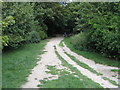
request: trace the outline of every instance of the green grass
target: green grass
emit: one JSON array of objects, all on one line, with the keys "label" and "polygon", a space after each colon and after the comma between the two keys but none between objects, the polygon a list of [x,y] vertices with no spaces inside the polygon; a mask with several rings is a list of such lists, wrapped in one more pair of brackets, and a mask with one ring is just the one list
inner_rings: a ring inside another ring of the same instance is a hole
[{"label": "green grass", "polygon": [[[76,68],[71,65],[67,63],[68,62],[64,60],[59,54],[56,50],[56,48],[55,51],[55,52],[58,57],[62,62],[62,65],[70,69],[71,72],[67,71],[69,70],[63,69],[58,69],[54,66],[48,66],[48,69],[51,70],[47,73],[50,73],[54,75],[58,75],[59,76],[58,79],[53,80],[43,79],[45,80],[40,80],[41,84],[39,85],[38,86],[38,87],[47,88],[102,88],[102,86],[101,86],[97,83],[94,82],[90,79],[80,73]],[[78,77],[73,76],[75,75]],[[54,46],[55,49],[56,47]]]},{"label": "green grass", "polygon": [[116,77],[118,75],[112,75],[112,77]]},{"label": "green grass", "polygon": [[92,68],[90,67],[86,64],[81,62],[75,57],[71,55],[66,52],[64,52],[65,54],[71,58],[71,60],[72,60],[78,64],[80,66],[86,69],[87,69],[92,72],[98,75],[103,75],[99,73]]},{"label": "green grass", "polygon": [[116,73],[120,74],[120,70],[116,69],[112,69],[111,71],[114,72],[118,72]]},{"label": "green grass", "polygon": [[[48,65],[47,68],[47,69],[51,71],[47,71],[47,73],[51,73],[53,75],[57,75],[62,76],[68,74],[70,75],[70,72],[68,70],[64,69],[58,69],[54,66],[52,66]],[[75,75],[75,74],[74,73],[74,75]]]},{"label": "green grass", "polygon": [[55,66],[47,66],[47,69],[51,71],[46,71],[47,73],[51,73],[53,75],[57,75],[59,70],[56,69]]},{"label": "green grass", "polygon": [[23,84],[25,83],[27,79],[26,77],[30,74],[31,70],[36,64],[36,62],[40,59],[36,59],[37,57],[37,55],[39,55],[45,52],[43,51],[44,47],[48,40],[44,40],[40,42],[41,43],[30,44],[23,45],[23,46],[17,49],[5,52],[3,52],[3,56],[2,65],[3,65],[2,70],[3,70],[2,75],[3,73],[2,77],[3,75],[2,79],[3,77],[2,85],[3,83],[2,87],[5,88],[18,88]]},{"label": "green grass", "polygon": [[47,71],[47,73],[49,73],[53,75],[58,75],[59,76],[58,79],[54,80],[48,80],[48,78],[44,78],[44,80],[40,80],[40,82],[43,84],[38,85],[38,87],[47,88],[85,88],[81,86],[85,86],[81,84],[84,84],[81,82],[83,81],[79,79],[81,78],[76,77],[68,71],[65,69],[58,69],[54,66],[49,66],[51,65],[47,66],[47,69],[51,71]]},{"label": "green grass", "polygon": [[65,46],[63,45],[63,41],[64,40],[60,41],[59,46],[61,47]]},{"label": "green grass", "polygon": [[105,80],[107,80],[111,83],[117,86],[119,85],[114,81],[109,79],[110,78],[104,77],[102,78]]},{"label": "green grass", "polygon": [[[102,86],[101,86],[97,83],[96,83],[90,79],[83,75],[82,75],[78,69],[74,67],[61,57],[57,51],[55,51],[56,54],[61,61],[63,65],[64,63],[64,66],[68,67],[71,71],[76,73],[77,77],[78,75],[82,81],[78,80],[80,81],[78,82],[77,83],[80,83],[76,85],[78,85],[83,88],[102,88]],[[74,80],[71,80],[71,83],[69,80],[68,82],[73,84],[76,83],[76,82],[76,80],[74,83]],[[64,79],[65,82],[66,78],[66,76]],[[67,88],[69,88],[68,86]],[[61,83],[62,85],[62,82]],[[76,86],[76,88],[77,88],[77,87]]]},{"label": "green grass", "polygon": [[[43,85],[38,85],[38,87],[46,88],[84,88],[83,85],[84,87],[83,83],[84,84],[83,82],[78,79],[79,78],[72,76],[74,75],[64,75],[58,78],[59,79],[51,80],[47,81],[47,80],[42,81]],[[62,90],[63,89],[61,89],[61,90]]]},{"label": "green grass", "polygon": [[98,63],[111,66],[120,67],[120,64],[118,64],[119,62],[118,61],[107,58],[99,53],[92,52],[88,51],[83,51],[77,50],[75,49],[70,41],[71,41],[71,38],[66,38],[63,40],[67,46],[68,47],[74,52],[80,55],[81,55],[86,58],[93,60],[97,63]]}]

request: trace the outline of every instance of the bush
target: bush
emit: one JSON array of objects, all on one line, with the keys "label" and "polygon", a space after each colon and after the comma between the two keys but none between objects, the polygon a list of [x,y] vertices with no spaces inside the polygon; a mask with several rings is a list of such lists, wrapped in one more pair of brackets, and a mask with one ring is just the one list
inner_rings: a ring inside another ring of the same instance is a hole
[{"label": "bush", "polygon": [[22,36],[18,35],[10,34],[8,35],[9,41],[8,46],[16,48],[22,44],[20,43],[24,40]]},{"label": "bush", "polygon": [[2,46],[5,47],[3,46],[8,46],[8,44],[7,44],[9,40],[9,38],[5,35],[3,36],[2,37]]},{"label": "bush", "polygon": [[75,49],[82,50],[86,50],[87,40],[86,34],[82,32],[76,35],[71,37],[71,42],[73,45]]},{"label": "bush", "polygon": [[27,41],[33,43],[35,43],[40,42],[41,39],[38,33],[39,32],[33,31],[32,31],[28,33]]},{"label": "bush", "polygon": [[[3,2],[2,6],[2,10],[5,12],[2,12],[2,18],[4,19],[2,23],[3,28],[2,32],[3,30],[2,34],[8,36],[9,40],[8,42],[8,46],[17,47],[21,45],[22,44],[24,44],[23,41],[26,42],[27,42],[28,38],[28,36],[32,38],[33,38],[32,35],[29,35],[31,31],[37,30],[36,29],[36,28],[38,24],[36,20],[35,21],[34,8],[34,4],[32,3],[21,2],[21,3],[16,2],[6,3],[8,2]],[[32,39],[31,42],[34,42]],[[34,40],[37,41],[37,40],[38,39]]]},{"label": "bush", "polygon": [[[109,3],[77,3],[79,4],[74,3],[70,3],[68,8],[71,7],[73,7],[69,9],[72,14],[69,16],[74,17],[75,17],[74,20],[73,24],[69,24],[74,26],[73,29],[75,33],[83,32],[83,31],[88,35],[86,36],[82,35],[78,36],[80,35],[75,36],[71,42],[73,43],[75,48],[78,49],[86,49],[92,51],[99,52],[111,58],[120,59],[120,32],[119,28],[120,28],[119,22],[120,24],[119,15],[119,11],[120,3],[113,3],[107,2]],[[109,10],[108,8],[109,6]]]},{"label": "bush", "polygon": [[89,37],[88,43],[87,44],[87,48],[91,49],[95,49],[94,50],[104,54],[105,55],[106,55],[111,58],[119,59],[120,58],[119,53],[120,55],[120,41],[119,43],[120,39],[120,33],[118,32],[111,31],[107,30],[96,30],[94,31],[88,35]]},{"label": "bush", "polygon": [[119,32],[115,32],[107,30],[103,29],[105,30],[98,30],[100,29],[88,32],[82,32],[76,35],[71,37],[70,43],[73,44],[73,47],[78,50],[86,50],[93,51],[97,52],[96,51],[101,53],[106,56],[110,58],[120,59],[120,41],[119,43],[120,39],[120,34]]},{"label": "bush", "polygon": [[103,36],[105,36],[110,32],[107,30],[101,30],[97,29],[99,30],[95,30],[89,33],[88,34],[89,37],[88,44],[89,45],[88,48],[95,49],[97,51],[103,51],[101,50],[105,48],[105,46],[103,44],[104,40],[105,42],[105,37]]},{"label": "bush", "polygon": [[120,33],[115,33],[117,32],[112,33],[114,32],[110,32],[104,36],[105,40],[104,39],[103,44],[105,48],[106,49],[102,50],[103,52],[107,53],[107,55],[111,58],[113,58],[120,59]]},{"label": "bush", "polygon": [[42,40],[47,38],[47,33],[46,35],[45,31],[39,31],[39,35]]}]

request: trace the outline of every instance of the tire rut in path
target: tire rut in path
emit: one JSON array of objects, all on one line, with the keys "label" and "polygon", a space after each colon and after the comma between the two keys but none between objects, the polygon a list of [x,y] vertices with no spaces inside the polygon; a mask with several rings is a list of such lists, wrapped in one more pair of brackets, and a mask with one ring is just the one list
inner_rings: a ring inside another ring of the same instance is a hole
[{"label": "tire rut in path", "polygon": [[[105,88],[117,88],[119,87],[112,84],[108,81],[104,80],[101,76],[97,76],[97,75],[84,68],[80,66],[75,62],[68,57],[64,52],[64,51],[61,47],[57,46],[56,45],[57,50],[60,55],[61,57],[62,55],[62,59],[63,58],[70,64],[74,67],[76,67],[81,73],[89,78],[95,82],[98,83]],[[79,59],[80,59],[80,58],[79,57]]]},{"label": "tire rut in path", "polygon": [[[79,55],[72,51],[66,46],[64,42],[63,43],[64,48],[63,46],[62,49],[69,54],[75,57],[81,62],[87,64],[87,65],[95,70],[100,73],[104,75],[101,76],[109,78],[111,80],[116,81],[117,85],[118,83],[118,73],[110,71],[113,69],[118,69],[118,67],[114,67],[100,64],[97,64],[93,61],[89,59],[85,58],[84,57]],[[117,77],[112,77],[115,76]]]}]

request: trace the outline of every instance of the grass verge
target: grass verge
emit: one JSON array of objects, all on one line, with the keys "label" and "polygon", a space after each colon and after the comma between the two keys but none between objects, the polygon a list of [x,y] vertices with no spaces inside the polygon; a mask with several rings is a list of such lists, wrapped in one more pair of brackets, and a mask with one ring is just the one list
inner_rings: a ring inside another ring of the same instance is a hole
[{"label": "grass verge", "polygon": [[82,82],[83,81],[81,81],[76,77],[75,77],[72,75],[64,75],[62,76],[57,79],[53,80],[48,80],[50,81],[44,80],[42,81],[43,85],[38,85],[38,87],[47,88],[85,88],[82,86],[84,86]]},{"label": "grass verge", "polygon": [[75,57],[71,55],[66,52],[64,52],[65,54],[71,58],[71,60],[72,60],[78,64],[80,66],[86,69],[87,69],[92,72],[98,75],[103,75],[99,73],[92,68],[90,67],[86,64],[81,62]]},{"label": "grass verge", "polygon": [[104,77],[102,78],[105,80],[107,80],[111,83],[117,86],[119,85],[114,81],[109,79],[110,78]]},{"label": "grass verge", "polygon": [[3,75],[2,79],[3,77],[2,86],[4,88],[19,88],[22,84],[26,82],[27,78],[26,78],[30,73],[31,69],[36,65],[36,62],[40,59],[36,59],[37,57],[37,55],[39,55],[43,53],[44,51],[43,52],[44,47],[48,40],[44,40],[39,43],[31,44],[29,44],[23,45],[23,46],[17,49],[11,51],[3,52],[3,56],[2,59],[3,57],[2,63],[3,67],[2,65],[2,75],[3,73],[2,77]]},{"label": "grass verge", "polygon": [[47,66],[47,69],[51,71],[46,71],[46,73],[51,73],[53,75],[57,75],[59,70],[56,69],[55,66]]},{"label": "grass verge", "polygon": [[116,69],[112,69],[111,71],[114,72],[118,72],[116,73],[120,74],[120,70]]},{"label": "grass verge", "polygon": [[61,40],[59,44],[60,48],[61,47],[65,46],[63,44],[63,40]]},{"label": "grass verge", "polygon": [[85,57],[86,58],[93,60],[97,63],[98,63],[111,66],[120,67],[120,64],[118,64],[119,62],[115,60],[109,59],[105,57],[99,53],[92,52],[86,51],[84,51],[76,50],[73,46],[71,42],[71,38],[66,38],[63,40],[64,42],[67,46],[69,48],[74,52]]}]

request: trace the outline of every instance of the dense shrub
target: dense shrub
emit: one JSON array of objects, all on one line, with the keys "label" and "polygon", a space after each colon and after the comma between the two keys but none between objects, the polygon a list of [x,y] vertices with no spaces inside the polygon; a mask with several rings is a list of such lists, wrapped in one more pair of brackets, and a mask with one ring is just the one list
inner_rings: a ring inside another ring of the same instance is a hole
[{"label": "dense shrub", "polygon": [[120,41],[119,43],[120,39],[120,33],[107,30],[98,30],[94,31],[94,32],[89,34],[88,44],[87,42],[88,45],[86,46],[91,49],[93,49],[101,53],[105,54],[109,57],[119,59],[120,58],[119,53],[120,55]]},{"label": "dense shrub", "polygon": [[6,31],[5,32],[6,28],[7,28],[11,25],[15,24],[15,21],[13,17],[11,16],[9,16],[7,17],[0,22],[2,25],[2,32],[3,34],[0,34],[0,35],[2,38],[1,37],[2,41],[2,44],[0,46],[2,48],[4,48],[4,46],[8,46],[9,40],[9,39],[8,35],[4,35],[4,31],[5,33]]},{"label": "dense shrub", "polygon": [[24,41],[23,37],[18,34],[18,35],[13,34],[9,34],[8,36],[9,40],[8,46],[9,44],[9,46],[17,48],[20,44],[21,46],[23,39]]},{"label": "dense shrub", "polygon": [[33,31],[32,31],[28,33],[27,40],[28,42],[35,43],[40,42],[41,39],[38,33],[39,32]]},{"label": "dense shrub", "polygon": [[86,50],[99,52],[110,58],[120,59],[120,41],[119,43],[120,39],[120,33],[115,32],[111,32],[107,30],[95,30],[97,31],[86,33],[86,32],[78,34],[74,36],[72,36],[70,41],[73,45],[75,49],[80,50]]},{"label": "dense shrub", "polygon": [[120,3],[113,3],[107,2],[109,3],[104,3],[100,2],[102,3],[70,3],[69,6],[72,7],[68,10],[71,12],[73,12],[73,14],[71,14],[71,17],[75,17],[72,23],[74,23],[74,27],[73,28],[74,32],[78,33],[83,32],[87,33],[86,34],[85,36],[84,34],[82,35],[80,34],[73,37],[72,40],[71,40],[74,45],[75,48],[80,50],[83,49],[92,51],[99,52],[111,58],[120,59],[120,30],[119,32],[120,27],[119,23],[120,23],[119,17],[120,9],[119,11],[120,5]]},{"label": "dense shrub", "polygon": [[76,35],[71,37],[71,42],[73,45],[75,49],[82,50],[86,50],[87,41],[87,37],[85,33],[82,32]]},{"label": "dense shrub", "polygon": [[[23,41],[26,41],[27,34],[32,31],[33,31],[36,26],[36,22],[37,23],[34,19],[35,18],[34,15],[34,11],[33,6],[35,6],[31,3],[27,3],[21,2],[22,3],[14,2],[9,2],[11,3],[4,2],[2,8],[2,12],[3,10],[2,14],[3,20],[5,17],[6,19],[4,20],[7,21],[12,21],[11,23],[13,22],[14,24],[14,21],[10,19],[14,19],[13,18],[11,18],[14,17],[15,23],[14,25],[7,27],[4,29],[3,34],[4,35],[8,36],[9,39],[8,44],[9,46],[13,47],[17,47],[22,44]],[[9,17],[7,19],[6,17],[8,16],[12,16],[13,17]],[[2,26],[4,26],[3,24]]]},{"label": "dense shrub", "polygon": [[[107,34],[103,43],[104,43],[104,46],[106,46],[106,49],[105,54],[106,52],[108,56],[111,57],[118,59],[120,59],[120,32],[118,33],[114,32],[116,33],[110,32],[111,33]],[[104,50],[103,49],[103,51],[104,51]]]},{"label": "dense shrub", "polygon": [[45,31],[39,31],[39,35],[41,39],[46,39],[47,37],[47,35]]}]

